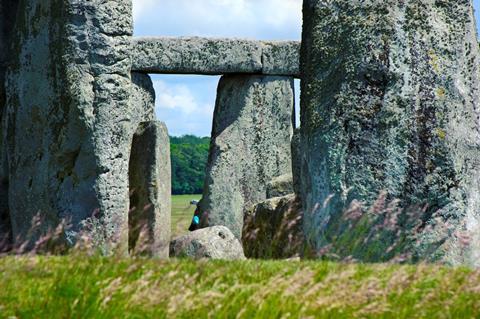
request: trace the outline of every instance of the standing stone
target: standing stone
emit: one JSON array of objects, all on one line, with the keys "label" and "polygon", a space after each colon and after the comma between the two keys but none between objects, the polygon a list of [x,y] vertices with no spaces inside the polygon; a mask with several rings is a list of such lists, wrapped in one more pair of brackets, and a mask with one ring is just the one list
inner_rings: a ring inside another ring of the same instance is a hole
[{"label": "standing stone", "polygon": [[130,200],[129,227],[129,245],[131,251],[150,255],[161,258],[168,258],[171,228],[171,174],[169,138],[167,128],[163,122],[153,121],[141,123],[133,138],[130,162],[130,187],[131,191]]},{"label": "standing stone", "polygon": [[[329,230],[335,229],[336,217],[354,198],[370,204],[383,189],[392,198],[400,199],[403,207],[429,205],[420,224],[418,242],[412,243],[411,251],[416,257],[480,266],[480,167],[479,52],[472,4],[470,0],[441,1],[429,0],[369,0],[365,1],[321,0],[304,0],[304,26],[301,59],[302,83],[301,140],[303,153],[301,197],[305,208],[305,226],[311,247],[318,249],[325,245],[335,234],[329,237]],[[471,240],[465,248],[456,233],[464,231]]]},{"label": "standing stone", "polygon": [[26,0],[19,3],[22,18],[18,20],[14,32],[13,58],[9,67],[6,84],[7,98],[7,120],[6,135],[8,143],[9,173],[9,204],[14,237],[22,241],[35,238],[26,238],[33,216],[39,214],[43,219],[42,230],[55,226],[63,219],[67,219],[72,226],[65,236],[71,242],[79,231],[84,230],[90,234],[98,247],[107,253],[116,247],[123,252],[127,252],[128,178],[128,166],[132,136],[136,129],[131,120],[134,110],[130,108],[131,81],[130,76],[132,23],[131,0],[96,0],[87,2],[75,0]]},{"label": "standing stone", "polygon": [[201,226],[224,225],[230,229],[239,240],[241,236],[245,208],[266,199],[266,186],[269,181],[278,176],[291,173],[290,141],[293,130],[293,111],[294,107],[293,78],[287,77],[230,75],[221,78],[218,88],[216,105],[214,115],[211,144],[203,196],[200,205],[202,213]]},{"label": "standing stone", "polygon": [[11,225],[8,208],[8,167],[6,149],[3,131],[4,124],[5,100],[5,92],[4,88],[5,76],[9,58],[10,52],[12,30],[15,24],[15,20],[17,13],[17,0],[4,0],[0,2],[0,246],[3,239],[10,242],[11,230]]}]

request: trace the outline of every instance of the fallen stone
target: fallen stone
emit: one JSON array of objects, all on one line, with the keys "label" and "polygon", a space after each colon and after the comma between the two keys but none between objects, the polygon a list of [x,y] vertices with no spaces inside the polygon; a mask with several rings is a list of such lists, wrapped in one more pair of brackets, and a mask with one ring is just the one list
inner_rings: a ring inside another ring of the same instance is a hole
[{"label": "fallen stone", "polygon": [[186,235],[173,240],[170,245],[170,257],[187,257],[197,259],[205,258],[230,260],[245,259],[242,246],[238,240],[228,228],[223,226],[214,226],[193,231]]},{"label": "fallen stone", "polygon": [[301,255],[304,242],[302,228],[302,213],[300,201],[293,193],[287,196],[272,198],[253,206],[246,214],[242,237],[242,243],[244,248],[245,254],[248,258],[289,258]]},{"label": "fallen stone", "polygon": [[133,70],[139,72],[153,73],[196,74],[219,75],[237,73],[295,76],[299,78],[299,57],[300,43],[293,41],[268,42],[238,39],[213,38],[185,37],[172,38],[168,37],[143,37],[133,39]]},{"label": "fallen stone", "polygon": [[[310,247],[320,249],[337,237],[340,213],[355,199],[370,205],[377,199],[381,191],[386,191],[390,199],[399,198],[402,207],[428,206],[420,225],[403,226],[420,232],[405,251],[417,259],[440,260],[453,264],[480,265],[480,125],[478,120],[480,59],[472,1],[396,0],[344,1],[305,0],[304,5],[304,22],[301,63],[302,83],[302,115],[301,140],[304,157],[301,183],[303,191],[300,195],[305,209],[305,225]],[[360,253],[355,258],[365,260],[369,255]],[[469,238],[468,243],[460,237]]]},{"label": "fallen stone", "polygon": [[168,258],[171,228],[171,174],[169,137],[167,129],[163,121],[142,122],[133,138],[129,169],[130,193],[129,230],[129,249],[134,254],[144,254],[164,259]]},{"label": "fallen stone", "polygon": [[200,219],[202,227],[220,225],[228,227],[239,240],[241,236],[245,209],[258,202],[265,200],[267,184],[274,177],[291,173],[290,141],[293,130],[292,122],[294,106],[293,93],[293,78],[287,77],[232,75],[222,77],[219,84],[213,123],[212,138],[203,197],[199,204],[202,215]]},{"label": "fallen stone", "polygon": [[266,187],[267,197],[265,198],[281,197],[290,194],[294,193],[293,186],[293,178],[291,174],[287,174],[276,177],[269,182],[268,183]]}]

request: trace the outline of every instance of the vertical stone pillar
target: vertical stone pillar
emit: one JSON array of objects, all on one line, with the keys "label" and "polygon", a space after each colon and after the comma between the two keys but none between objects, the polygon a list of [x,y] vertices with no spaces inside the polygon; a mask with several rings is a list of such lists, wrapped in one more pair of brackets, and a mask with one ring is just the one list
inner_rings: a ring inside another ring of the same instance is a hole
[{"label": "vertical stone pillar", "polygon": [[128,166],[132,136],[137,127],[132,122],[132,114],[136,112],[130,107],[131,81],[130,77],[131,59],[132,14],[130,0],[83,1],[75,0],[26,0],[20,2],[21,19],[17,22],[13,36],[14,49],[6,83],[7,99],[7,127],[9,183],[9,204],[14,236],[21,241],[33,239],[26,238],[33,216],[39,214],[43,220],[42,228],[55,227],[61,219],[67,219],[73,227],[66,233],[66,239],[72,242],[79,231],[84,230],[93,237],[97,246],[107,253],[116,248],[127,252],[128,185]]},{"label": "vertical stone pillar", "polygon": [[9,242],[11,239],[11,225],[8,207],[8,168],[4,129],[5,95],[5,77],[10,53],[12,30],[15,24],[15,20],[17,15],[18,0],[5,0],[0,2],[0,246],[2,241]]},{"label": "vertical stone pillar", "polygon": [[129,241],[130,250],[135,253],[146,254],[161,258],[168,258],[171,229],[171,171],[169,138],[167,129],[163,121],[142,122],[133,138],[129,172],[130,186]]},{"label": "vertical stone pillar", "polygon": [[[335,223],[341,211],[354,199],[371,204],[381,191],[387,191],[390,199],[399,198],[403,207],[429,205],[421,229],[431,229],[421,234],[416,245],[409,251],[420,258],[441,259],[454,263],[480,264],[480,165],[479,52],[472,4],[470,0],[448,1],[421,0],[399,1],[394,0],[344,1],[304,0],[304,23],[301,60],[302,85],[301,114],[302,119],[301,138],[303,155],[301,188],[307,234],[311,246],[317,249],[328,243],[339,228]],[[467,247],[463,247],[455,233],[464,230],[471,239]],[[451,226],[448,232],[441,228],[447,224]],[[367,257],[359,254],[356,258]]]},{"label": "vertical stone pillar", "polygon": [[212,138],[203,197],[200,203],[202,213],[201,226],[223,225],[228,227],[240,240],[245,210],[255,203],[266,200],[266,185],[272,178],[286,174],[291,174],[291,160],[290,141],[293,131],[294,94],[292,77],[266,76],[229,75],[221,78],[218,88],[212,131]]}]

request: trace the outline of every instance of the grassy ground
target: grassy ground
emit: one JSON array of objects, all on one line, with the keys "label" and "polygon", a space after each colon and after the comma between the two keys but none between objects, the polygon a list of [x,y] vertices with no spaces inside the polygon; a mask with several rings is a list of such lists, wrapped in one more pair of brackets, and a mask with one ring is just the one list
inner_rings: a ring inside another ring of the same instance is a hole
[{"label": "grassy ground", "polygon": [[201,197],[201,195],[172,195],[172,238],[176,237],[183,234],[187,233],[195,210],[195,206],[190,204],[190,200],[199,200]]},{"label": "grassy ground", "polygon": [[437,266],[359,265],[318,262],[276,261],[243,261],[239,262],[174,260],[167,262],[137,259],[112,259],[78,256],[63,257],[0,257],[0,318],[218,318],[480,318],[480,272],[460,268],[454,269]]}]

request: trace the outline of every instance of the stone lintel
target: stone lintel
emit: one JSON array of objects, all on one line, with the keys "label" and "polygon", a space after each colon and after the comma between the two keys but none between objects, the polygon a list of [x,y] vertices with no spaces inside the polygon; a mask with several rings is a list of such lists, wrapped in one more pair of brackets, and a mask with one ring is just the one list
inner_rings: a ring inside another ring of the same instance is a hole
[{"label": "stone lintel", "polygon": [[299,77],[299,61],[300,41],[260,41],[239,39],[188,37],[140,37],[133,39],[132,70],[138,72],[172,74],[196,74],[213,75],[234,74],[239,73],[290,76]]}]

